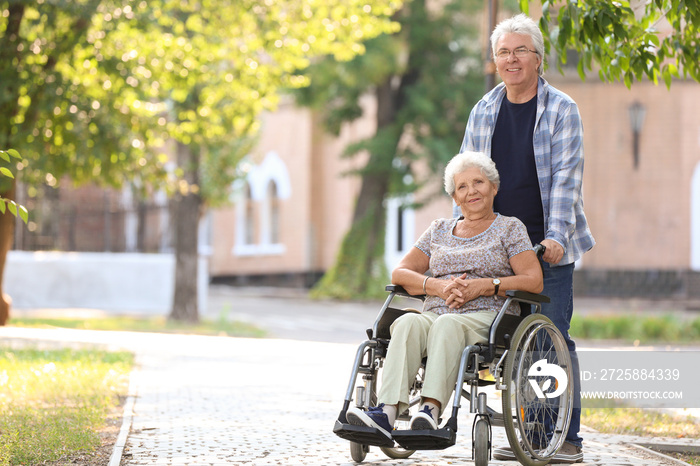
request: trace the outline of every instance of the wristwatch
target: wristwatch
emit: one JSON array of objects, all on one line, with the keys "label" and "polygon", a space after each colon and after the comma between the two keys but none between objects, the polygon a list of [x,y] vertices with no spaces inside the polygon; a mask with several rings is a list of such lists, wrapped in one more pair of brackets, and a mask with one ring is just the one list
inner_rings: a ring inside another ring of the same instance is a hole
[{"label": "wristwatch", "polygon": [[496,299],[498,295],[499,288],[501,283],[500,279],[496,278],[494,278],[492,282],[495,288],[494,293],[494,299]]}]

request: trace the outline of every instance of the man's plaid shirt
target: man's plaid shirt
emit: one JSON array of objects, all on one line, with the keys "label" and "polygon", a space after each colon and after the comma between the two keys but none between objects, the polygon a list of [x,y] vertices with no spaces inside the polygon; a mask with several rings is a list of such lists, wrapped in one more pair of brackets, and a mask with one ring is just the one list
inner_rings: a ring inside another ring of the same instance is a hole
[{"label": "man's plaid shirt", "polygon": [[[545,220],[545,238],[554,240],[563,246],[565,252],[563,258],[558,265],[566,265],[576,261],[595,244],[583,210],[582,181],[584,164],[583,151],[583,127],[576,103],[567,95],[553,87],[540,77],[537,94],[537,112],[533,138],[533,145]],[[484,152],[490,156],[492,136],[502,101],[506,94],[505,84],[501,83],[481,99],[471,111],[460,152],[469,151]]]}]

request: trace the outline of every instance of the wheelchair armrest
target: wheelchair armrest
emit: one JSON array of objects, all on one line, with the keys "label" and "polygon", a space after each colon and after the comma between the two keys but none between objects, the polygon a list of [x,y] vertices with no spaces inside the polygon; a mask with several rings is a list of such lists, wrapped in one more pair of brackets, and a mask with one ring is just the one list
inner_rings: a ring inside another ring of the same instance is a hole
[{"label": "wheelchair armrest", "polygon": [[527,302],[530,301],[541,303],[550,303],[550,298],[544,295],[527,292],[523,291],[515,290],[507,290],[505,293],[507,297],[511,297],[515,300]]},{"label": "wheelchair armrest", "polygon": [[412,295],[405,290],[401,285],[390,284],[385,286],[385,291],[395,293],[396,295],[420,299],[424,299],[426,295],[420,294],[422,295]]}]

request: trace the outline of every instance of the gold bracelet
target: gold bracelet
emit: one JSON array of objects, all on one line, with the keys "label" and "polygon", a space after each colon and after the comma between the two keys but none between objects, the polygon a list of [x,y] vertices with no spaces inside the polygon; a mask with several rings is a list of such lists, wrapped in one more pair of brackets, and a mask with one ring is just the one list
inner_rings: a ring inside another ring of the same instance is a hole
[{"label": "gold bracelet", "polygon": [[427,294],[426,287],[427,281],[430,277],[431,276],[426,276],[423,282],[423,286],[422,286],[424,295],[425,294]]}]

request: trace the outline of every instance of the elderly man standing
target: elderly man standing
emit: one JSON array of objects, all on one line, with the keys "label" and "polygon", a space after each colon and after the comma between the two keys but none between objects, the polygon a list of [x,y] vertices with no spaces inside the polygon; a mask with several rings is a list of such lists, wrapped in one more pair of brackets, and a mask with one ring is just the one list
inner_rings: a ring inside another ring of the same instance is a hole
[{"label": "elderly man standing", "polygon": [[[583,129],[577,106],[570,97],[551,86],[542,78],[544,46],[543,36],[537,25],[531,18],[521,14],[499,23],[491,34],[491,43],[497,70],[502,82],[480,100],[472,110],[467,125],[461,151],[480,151],[491,155],[501,176],[501,189],[495,199],[494,210],[503,215],[517,217],[525,224],[533,244],[541,243],[547,247],[543,257],[544,277],[544,294],[550,297],[551,303],[543,307],[543,313],[551,319],[566,339],[574,363],[575,404],[570,428],[564,445],[552,463],[574,463],[583,461],[582,439],[579,435],[580,423],[580,383],[576,347],[568,332],[573,311],[573,278],[574,262],[595,245],[583,209],[582,190],[583,160]],[[516,459],[511,449],[504,447],[493,450],[496,459]]]}]

